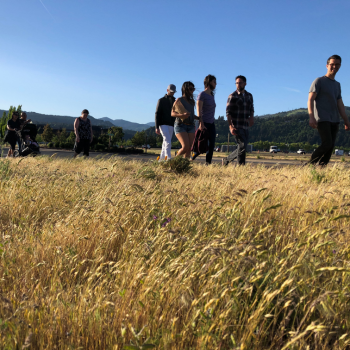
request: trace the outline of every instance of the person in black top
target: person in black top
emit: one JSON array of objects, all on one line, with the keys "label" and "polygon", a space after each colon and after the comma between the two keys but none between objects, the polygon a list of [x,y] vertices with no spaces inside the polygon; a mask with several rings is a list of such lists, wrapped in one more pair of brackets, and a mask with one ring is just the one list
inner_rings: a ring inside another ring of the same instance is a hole
[{"label": "person in black top", "polygon": [[75,119],[74,126],[74,132],[76,136],[76,140],[74,148],[75,153],[74,158],[83,151],[84,156],[89,156],[89,150],[91,141],[92,143],[93,135],[92,128],[90,120],[88,119],[89,111],[86,109],[84,109],[80,117]]},{"label": "person in black top", "polygon": [[16,131],[20,130],[20,124],[18,120],[19,117],[19,113],[15,111],[12,115],[12,118],[8,120],[7,127],[8,133],[6,139],[6,141],[10,144],[10,148],[8,152],[8,157],[9,157],[13,156],[15,149],[16,144],[17,140],[19,142],[18,137]]},{"label": "person in black top", "polygon": [[[18,120],[20,127],[21,130],[29,123],[31,122],[31,119],[27,119],[27,115],[26,112],[22,112],[20,118]],[[19,153],[21,153],[21,142],[19,138],[18,138],[17,142],[18,140]],[[22,136],[23,138],[23,135]]]},{"label": "person in black top", "polygon": [[174,84],[170,84],[167,89],[167,94],[163,97],[159,99],[157,105],[155,115],[155,130],[156,134],[160,135],[161,134],[163,138],[162,151],[161,150],[160,160],[164,160],[166,156],[168,160],[171,158],[171,141],[174,129],[174,125],[175,119],[171,117],[171,112],[174,102],[175,102],[174,93],[176,93],[176,87]]}]

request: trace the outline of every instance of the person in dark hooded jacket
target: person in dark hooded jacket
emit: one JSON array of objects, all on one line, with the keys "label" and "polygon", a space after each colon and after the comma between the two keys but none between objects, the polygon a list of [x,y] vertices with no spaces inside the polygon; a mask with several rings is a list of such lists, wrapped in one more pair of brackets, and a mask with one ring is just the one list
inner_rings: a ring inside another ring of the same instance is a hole
[{"label": "person in dark hooded jacket", "polygon": [[155,132],[159,135],[161,134],[163,138],[162,151],[159,160],[169,159],[171,158],[171,141],[174,129],[174,125],[175,119],[171,116],[171,112],[173,105],[175,101],[174,95],[176,92],[176,85],[170,84],[167,89],[167,94],[163,97],[159,99],[157,105],[155,115]]}]

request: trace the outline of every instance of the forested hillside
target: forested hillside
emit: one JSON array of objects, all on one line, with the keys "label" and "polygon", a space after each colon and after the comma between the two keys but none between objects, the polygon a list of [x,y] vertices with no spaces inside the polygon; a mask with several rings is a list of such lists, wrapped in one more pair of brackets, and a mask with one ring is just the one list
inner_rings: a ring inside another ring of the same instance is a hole
[{"label": "forested hillside", "polygon": [[[254,126],[250,130],[250,142],[265,141],[280,143],[290,143],[307,142],[311,144],[320,144],[320,139],[317,130],[312,129],[309,125],[309,117],[306,109],[293,110],[293,111],[277,113],[273,115],[268,115],[256,117]],[[227,142],[228,128],[226,117],[219,117],[216,121],[217,134],[218,134],[217,142]],[[350,132],[345,132],[343,120],[340,122],[340,130],[336,144],[339,146],[350,147]],[[347,114],[350,116],[350,107],[346,107]]]},{"label": "forested hillside", "polygon": [[[306,109],[299,109],[291,111],[268,115],[260,116],[256,117],[254,126],[250,130],[249,142],[252,143],[260,141],[266,141],[278,143],[308,143],[311,145],[320,144],[320,139],[317,130],[312,129],[309,125],[309,117]],[[227,121],[225,116],[220,116],[215,120],[217,136],[216,143],[227,143],[229,130]],[[340,124],[340,131],[338,135],[336,145],[350,148],[350,132],[345,132],[343,120]],[[146,130],[147,135],[151,136],[155,136],[154,126]],[[346,107],[347,113],[350,119],[350,107]],[[234,141],[233,137],[230,133],[230,141]],[[176,137],[173,135],[173,141],[176,141]]]}]

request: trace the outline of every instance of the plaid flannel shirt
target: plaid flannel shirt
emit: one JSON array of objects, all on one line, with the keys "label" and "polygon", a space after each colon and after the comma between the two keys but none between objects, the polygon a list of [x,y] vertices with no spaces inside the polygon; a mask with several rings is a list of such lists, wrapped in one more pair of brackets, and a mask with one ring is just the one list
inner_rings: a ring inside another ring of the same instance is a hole
[{"label": "plaid flannel shirt", "polygon": [[238,94],[238,92],[236,91],[229,95],[227,102],[226,111],[226,117],[230,116],[233,124],[235,128],[248,129],[249,127],[249,119],[252,112],[254,113],[254,109],[253,96],[249,92],[245,91],[243,96],[243,93]]}]

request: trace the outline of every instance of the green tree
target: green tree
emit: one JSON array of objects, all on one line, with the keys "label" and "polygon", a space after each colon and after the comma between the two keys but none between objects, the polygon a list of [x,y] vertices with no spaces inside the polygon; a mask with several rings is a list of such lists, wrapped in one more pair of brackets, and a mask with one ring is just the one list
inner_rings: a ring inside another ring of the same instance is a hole
[{"label": "green tree", "polygon": [[58,131],[57,133],[58,141],[61,142],[66,142],[68,135],[66,128],[63,128],[62,131]]},{"label": "green tree", "polygon": [[52,141],[54,135],[53,131],[50,126],[49,124],[46,124],[43,131],[42,135],[42,139],[47,143]]},{"label": "green tree", "polygon": [[97,143],[104,145],[106,147],[108,147],[109,143],[109,136],[106,134],[100,134],[100,135],[97,140]]},{"label": "green tree", "polygon": [[111,136],[111,145],[114,145],[122,141],[124,136],[123,128],[115,126],[108,129],[108,134],[113,134],[113,136]]},{"label": "green tree", "polygon": [[75,133],[72,131],[71,131],[67,139],[67,142],[71,143],[75,143],[76,137]]},{"label": "green tree", "polygon": [[38,134],[36,138],[36,141],[39,142],[43,142],[42,135],[40,134]]},{"label": "green tree", "polygon": [[132,138],[131,140],[134,146],[143,146],[141,145],[145,144],[146,139],[146,135],[145,131],[140,131],[142,132],[136,132],[136,133]]},{"label": "green tree", "polygon": [[0,120],[0,136],[3,137],[4,137],[7,127],[7,123],[12,117],[13,112],[17,111],[20,114],[22,111],[22,105],[19,105],[17,108],[13,106],[10,106],[8,114],[7,115],[4,111],[2,118]]},{"label": "green tree", "polygon": [[0,121],[0,136],[3,137],[4,137],[5,132],[6,128],[7,121],[8,119],[7,120],[7,115],[5,111],[4,110],[2,117]]}]

